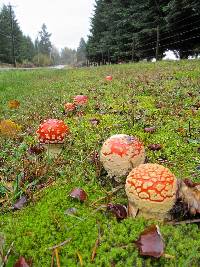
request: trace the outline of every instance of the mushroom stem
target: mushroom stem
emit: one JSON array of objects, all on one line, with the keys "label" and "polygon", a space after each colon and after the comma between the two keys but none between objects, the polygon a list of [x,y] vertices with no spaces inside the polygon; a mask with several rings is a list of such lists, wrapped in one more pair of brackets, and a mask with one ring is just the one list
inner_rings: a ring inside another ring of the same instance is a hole
[{"label": "mushroom stem", "polygon": [[45,148],[47,156],[51,158],[55,158],[60,154],[62,150],[63,144],[43,144],[41,145]]}]

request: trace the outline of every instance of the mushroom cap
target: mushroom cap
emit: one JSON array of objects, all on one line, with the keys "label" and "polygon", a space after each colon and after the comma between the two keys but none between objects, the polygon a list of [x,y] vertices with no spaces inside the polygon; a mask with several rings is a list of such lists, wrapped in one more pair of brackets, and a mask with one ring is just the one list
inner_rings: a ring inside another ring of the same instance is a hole
[{"label": "mushroom cap", "polygon": [[65,103],[64,106],[65,111],[74,111],[76,109],[76,105],[73,103]]},{"label": "mushroom cap", "polygon": [[167,168],[161,165],[148,163],[149,164],[142,164],[132,170],[129,174],[126,180],[125,190],[129,200],[129,203],[135,204],[135,207],[144,212],[149,213],[167,213],[173,206],[176,200],[177,184],[177,180],[174,174]]},{"label": "mushroom cap", "polygon": [[114,135],[107,139],[104,143],[101,149],[100,154],[100,161],[102,162],[103,166],[108,173],[109,177],[110,176],[120,177],[128,174],[132,169],[140,164],[144,163],[145,157],[145,152],[143,144],[136,138],[135,137],[123,134],[117,134],[119,135]]},{"label": "mushroom cap", "polygon": [[74,102],[77,106],[81,106],[86,104],[88,101],[88,96],[84,95],[78,95],[74,97]]},{"label": "mushroom cap", "polygon": [[61,120],[55,119],[49,119],[47,120],[43,120],[45,121],[41,123],[37,131],[36,132],[38,136],[40,143],[47,144],[52,144],[63,143],[65,135],[69,133],[69,129],[67,125]]},{"label": "mushroom cap", "polygon": [[108,81],[112,81],[113,77],[110,75],[108,75],[108,77],[107,75],[105,79]]}]

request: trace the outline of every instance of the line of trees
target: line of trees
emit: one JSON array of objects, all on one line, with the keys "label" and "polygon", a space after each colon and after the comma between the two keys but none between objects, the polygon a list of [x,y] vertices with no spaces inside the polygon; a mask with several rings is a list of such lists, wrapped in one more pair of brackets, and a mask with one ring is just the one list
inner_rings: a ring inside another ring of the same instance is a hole
[{"label": "line of trees", "polygon": [[56,47],[52,45],[50,38],[51,38],[51,33],[49,33],[45,24],[42,25],[41,29],[38,34],[38,36],[34,42],[32,40],[29,36],[24,35],[20,28],[13,9],[11,5],[4,5],[0,11],[0,63],[13,64],[15,67],[18,63],[24,66],[44,66],[64,64],[69,65],[74,64],[85,65],[86,59],[86,44],[83,38],[81,38],[79,46],[77,50],[65,47],[59,51]]},{"label": "line of trees", "polygon": [[100,64],[115,63],[122,61],[137,61],[145,59],[150,60],[156,57],[157,60],[162,58],[167,50],[173,50],[177,56],[182,59],[191,56],[197,56],[200,52],[200,0],[96,0],[94,15],[91,20],[91,26],[90,35],[87,44],[87,57],[90,63]]}]

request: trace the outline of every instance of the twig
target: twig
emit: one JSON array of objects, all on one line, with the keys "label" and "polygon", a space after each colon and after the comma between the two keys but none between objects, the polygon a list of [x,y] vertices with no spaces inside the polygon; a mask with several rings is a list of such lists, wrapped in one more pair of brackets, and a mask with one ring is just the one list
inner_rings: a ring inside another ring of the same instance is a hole
[{"label": "twig", "polygon": [[97,248],[99,247],[101,239],[101,231],[100,227],[99,222],[97,222],[98,224],[98,237],[96,241],[92,251],[91,262],[93,262],[95,257],[97,253]]},{"label": "twig", "polygon": [[68,243],[72,240],[72,238],[68,238],[68,239],[59,244],[49,248],[49,250],[54,250],[62,246],[63,246]]},{"label": "twig", "polygon": [[91,206],[95,206],[97,202],[98,203],[100,201],[104,200],[110,196],[111,196],[116,193],[125,186],[123,185],[121,185],[108,192],[106,192],[106,196],[100,198],[92,203]]},{"label": "twig", "polygon": [[195,219],[191,220],[179,221],[177,222],[175,221],[169,222],[166,223],[172,225],[189,224],[196,223],[200,223],[200,219]]},{"label": "twig", "polygon": [[77,252],[76,250],[76,253],[78,257],[80,264],[80,266],[83,266],[83,260],[81,255],[78,250]]},{"label": "twig", "polygon": [[175,259],[175,256],[168,254],[163,254],[163,257],[167,259]]},{"label": "twig", "polygon": [[97,239],[94,246],[92,251],[91,262],[93,262],[96,255],[97,249],[100,243],[100,241],[98,237]]},{"label": "twig", "polygon": [[59,257],[58,248],[55,248],[55,252],[56,258],[57,267],[60,267],[60,261]]},{"label": "twig", "polygon": [[54,262],[55,250],[53,250],[52,254],[51,263],[51,267],[54,267]]},{"label": "twig", "polygon": [[6,265],[6,264],[8,260],[8,258],[10,254],[14,244],[14,241],[13,241],[10,246],[5,257],[4,257],[2,266],[1,267],[7,266]]}]

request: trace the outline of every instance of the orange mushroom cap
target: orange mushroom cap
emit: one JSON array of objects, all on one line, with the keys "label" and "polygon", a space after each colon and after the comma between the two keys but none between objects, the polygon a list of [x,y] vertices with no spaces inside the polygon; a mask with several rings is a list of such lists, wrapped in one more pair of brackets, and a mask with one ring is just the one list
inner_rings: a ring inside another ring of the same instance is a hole
[{"label": "orange mushroom cap", "polygon": [[123,134],[117,134],[119,135],[114,135],[107,139],[104,143],[102,147],[100,155],[100,159],[103,164],[104,167],[110,176],[115,176],[119,177],[120,176],[127,175],[130,170],[134,167],[138,166],[139,164],[144,163],[145,157],[145,153],[143,144],[136,138],[132,136],[130,136]]},{"label": "orange mushroom cap", "polygon": [[129,174],[126,180],[126,184],[125,188],[129,201],[134,203],[139,209],[152,209],[152,212],[162,212],[169,211],[173,206],[175,202],[176,197],[177,185],[177,180],[174,174],[167,168],[161,165],[157,164],[153,164],[149,163],[150,164],[142,164],[132,170]]},{"label": "orange mushroom cap", "polygon": [[67,111],[74,111],[76,109],[76,105],[73,103],[65,103],[64,106],[64,110]]},{"label": "orange mushroom cap", "polygon": [[113,77],[110,75],[108,75],[108,77],[107,75],[105,79],[108,81],[112,81]]},{"label": "orange mushroom cap", "polygon": [[77,106],[81,106],[86,104],[88,101],[88,96],[84,95],[78,95],[74,97],[74,102]]},{"label": "orange mushroom cap", "polygon": [[40,143],[47,144],[52,144],[63,143],[65,135],[69,133],[69,129],[67,125],[61,120],[55,119],[47,119],[49,120],[44,120],[44,122],[40,124],[40,125],[37,131],[36,132],[38,136]]}]

